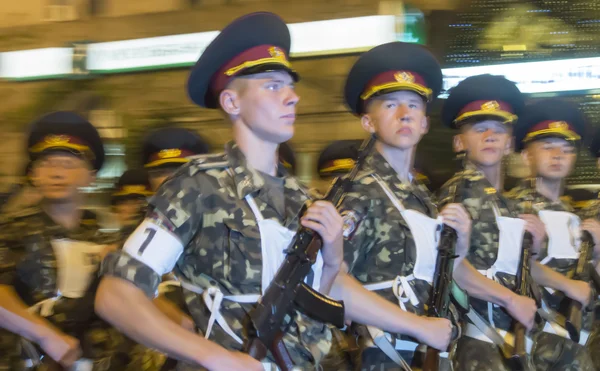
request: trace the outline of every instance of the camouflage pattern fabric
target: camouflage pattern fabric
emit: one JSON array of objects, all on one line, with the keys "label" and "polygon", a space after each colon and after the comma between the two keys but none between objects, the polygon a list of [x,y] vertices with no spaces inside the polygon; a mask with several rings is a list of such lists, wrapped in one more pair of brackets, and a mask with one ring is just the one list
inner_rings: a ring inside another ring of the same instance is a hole
[{"label": "camouflage pattern fabric", "polygon": [[[416,247],[411,231],[407,223],[373,176],[377,175],[390,189],[406,209],[413,209],[433,218],[437,217],[437,210],[430,198],[430,194],[426,187],[413,177],[412,183],[407,184],[400,181],[395,171],[380,153],[374,151],[366,160],[365,164],[355,179],[350,192],[346,196],[340,208],[340,213],[344,217],[345,227],[344,233],[345,237],[344,255],[350,273],[363,284],[369,284],[394,280],[398,276],[407,276],[412,275],[417,256]],[[415,307],[409,302],[405,303],[407,311],[421,315],[425,314],[424,306],[429,300],[431,285],[424,280],[414,279],[409,283],[421,302]],[[362,367],[369,369],[374,361],[384,360],[391,362],[378,348],[374,352],[382,356],[362,357]],[[379,295],[396,304],[398,300],[391,289],[374,291]],[[402,338],[401,334],[395,334],[396,338]],[[413,354],[408,353],[410,360]]]},{"label": "camouflage pattern fabric", "polygon": [[541,333],[537,338],[532,351],[533,362],[537,371],[595,371],[596,369],[585,347],[579,345],[569,339],[564,338],[554,334]]},{"label": "camouflage pattern fabric", "polygon": [[[54,251],[50,243],[52,239],[64,238],[101,244],[110,244],[118,242],[116,236],[100,233],[94,213],[84,211],[80,226],[73,230],[68,230],[58,225],[45,213],[38,208],[32,208],[5,217],[2,222],[0,241],[0,284],[13,286],[26,304],[31,306],[38,302],[55,296],[57,291],[58,268]],[[80,299],[61,298],[55,304],[52,315],[46,318],[62,331],[77,338],[80,342],[84,357],[94,361],[94,370],[120,370],[126,362],[129,343],[124,337],[95,315],[93,309],[93,302],[98,281],[92,282],[86,294]],[[1,349],[0,364],[7,361],[2,358],[14,351]],[[18,344],[18,337],[12,334],[12,345]],[[1,342],[10,345],[11,341],[4,340]]]},{"label": "camouflage pattern fabric", "polygon": [[[504,195],[517,203],[516,206],[519,213],[525,213],[527,206],[531,201],[533,207],[533,211],[537,214],[541,210],[562,211],[574,213],[574,209],[567,203],[560,199],[556,201],[551,200],[532,189],[530,180],[525,180]],[[572,274],[576,267],[577,259],[552,259],[547,266],[564,275]],[[543,248],[536,260],[543,260],[547,255],[547,248]]]},{"label": "camouflage pattern fabric", "polygon": [[[244,198],[247,194],[252,194],[265,219],[275,219],[290,230],[297,230],[299,223],[298,214],[302,206],[309,198],[305,190],[295,178],[288,176],[283,167],[279,167],[284,196],[284,202],[281,209],[273,207],[269,196],[272,190],[267,187],[266,175],[251,168],[239,148],[234,143],[229,143],[224,154],[200,156],[184,166],[162,186],[150,202],[152,208],[168,218],[173,226],[173,233],[179,237],[185,247],[175,267],[177,275],[199,287],[217,286],[225,295],[260,294],[262,262],[260,235],[254,215]],[[316,365],[329,350],[331,342],[331,335],[328,326],[311,320],[298,312],[287,318],[284,340],[293,359],[298,366],[309,369]],[[150,297],[155,295],[161,277],[149,267],[123,252],[108,255],[103,264],[103,273],[131,281]],[[224,301],[221,308],[221,313],[235,333],[244,340],[243,323],[253,305]],[[201,332],[205,332],[210,314],[201,296],[184,289],[184,297],[195,324]],[[229,349],[241,350],[241,346],[218,326],[214,326],[209,339]]]},{"label": "camouflage pattern fabric", "polygon": [[[595,320],[592,326],[592,330],[586,347],[594,365],[600,370],[600,300],[596,300],[595,316]],[[582,208],[579,213],[581,220],[592,219],[600,220],[600,199],[595,199],[589,201],[585,208]]]},{"label": "camouflage pattern fabric", "polygon": [[[499,216],[512,217],[517,217],[513,203],[501,195],[472,163],[467,163],[464,170],[457,173],[441,187],[437,194],[440,208],[444,206],[450,191],[461,182],[466,182],[462,188],[462,194],[457,197],[469,213],[472,220],[472,226],[470,246],[466,259],[478,270],[486,270],[492,267],[498,257],[499,241],[499,231],[494,210],[498,212]],[[458,342],[455,359],[455,370],[465,371],[480,370],[502,370],[506,369],[501,353],[495,345],[486,342],[463,336]],[[509,331],[512,321],[512,317],[500,307],[494,305],[492,314],[496,328]],[[480,299],[470,298],[471,307],[485,319],[488,319],[488,303]],[[511,290],[515,291],[515,276],[499,272],[496,275],[496,281]]]},{"label": "camouflage pattern fabric", "polygon": [[[591,367],[591,359],[584,346],[577,344],[570,340],[551,334],[544,334],[539,335],[533,355],[534,363],[538,370],[585,370]],[[571,206],[562,200],[554,201],[542,195],[532,188],[531,181],[525,180],[506,194],[506,196],[516,201],[518,210],[522,213],[527,211],[527,204],[531,203],[534,212],[545,210],[574,212]],[[577,259],[552,259],[545,265],[564,275],[572,276],[577,264]],[[561,300],[546,290],[542,290],[544,299],[552,309],[559,310]],[[583,328],[590,331],[593,323],[593,312],[584,312],[584,319]],[[540,252],[540,260],[547,256],[547,247]]]},{"label": "camouflage pattern fabric", "polygon": [[[406,370],[389,359],[390,358],[378,349],[374,348],[367,348],[362,351],[361,358],[361,365],[356,369],[362,371],[404,371]],[[413,370],[421,370],[423,361],[423,353],[419,353],[400,351],[400,354]],[[446,359],[441,359],[440,362],[439,371],[448,371],[452,370],[452,364]]]},{"label": "camouflage pattern fabric", "polygon": [[[500,216],[517,217],[512,203],[497,192],[481,172],[475,168],[473,164],[468,163],[464,170],[456,174],[441,187],[437,194],[437,198],[440,202],[439,207],[443,207],[451,189],[464,179],[467,185],[462,188],[462,195],[456,195],[470,215],[472,220],[472,228],[470,244],[470,248],[466,258],[477,270],[486,270],[492,267],[498,257],[499,231],[495,217],[494,208],[498,211]],[[498,329],[509,330],[512,319],[506,312],[499,308],[495,308],[493,312],[493,320]],[[488,319],[488,303],[475,298],[470,298],[471,306],[484,318]],[[503,273],[497,273],[496,280],[502,285],[514,291],[515,287],[515,276]]]},{"label": "camouflage pattern fabric", "polygon": [[457,351],[454,360],[454,370],[467,371],[512,371],[495,345],[490,343],[463,336],[458,340]]}]

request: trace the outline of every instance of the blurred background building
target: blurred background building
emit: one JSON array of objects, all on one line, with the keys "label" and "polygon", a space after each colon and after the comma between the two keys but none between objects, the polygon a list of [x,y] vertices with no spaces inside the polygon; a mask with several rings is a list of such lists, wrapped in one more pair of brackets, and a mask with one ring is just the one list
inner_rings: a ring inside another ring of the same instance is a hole
[{"label": "blurred background building", "polygon": [[[341,96],[344,77],[360,52],[369,48],[369,39],[362,45],[359,40],[342,31],[343,23],[312,24],[306,27],[305,22],[353,19],[350,29],[367,38],[416,42],[429,45],[447,70],[447,89],[470,72],[467,67],[495,68],[499,65],[538,61],[558,61],[577,58],[587,62],[573,70],[560,64],[545,65],[539,73],[560,73],[566,87],[553,91],[559,80],[530,81],[530,75],[516,76],[531,92],[530,99],[559,95],[577,101],[587,113],[592,127],[600,126],[600,62],[588,58],[600,57],[600,3],[592,0],[511,1],[505,0],[328,0],[21,0],[0,5],[0,124],[5,144],[0,147],[0,192],[6,192],[21,177],[25,162],[24,137],[29,122],[44,112],[59,109],[75,110],[89,117],[105,137],[108,160],[95,186],[89,189],[91,206],[101,205],[114,181],[125,169],[141,165],[139,146],[142,136],[156,126],[175,125],[195,129],[209,140],[213,151],[219,151],[230,137],[229,128],[218,114],[192,105],[185,93],[184,87],[189,67],[220,28],[238,16],[257,10],[271,11],[280,15],[290,24],[304,23],[292,37],[301,42],[293,55],[295,67],[303,78],[297,89],[301,97],[296,134],[291,143],[296,152],[298,176],[309,184],[316,179],[316,161],[321,150],[333,140],[363,138],[364,134],[356,118],[346,112]],[[436,187],[455,170],[451,148],[452,132],[439,126],[439,102],[431,110],[432,129],[419,147],[419,167]],[[580,159],[576,172],[568,181],[569,186],[600,184],[594,161],[585,153]],[[526,173],[516,155],[506,162],[509,175],[522,178]],[[324,35],[338,38],[339,47],[322,47]]]}]

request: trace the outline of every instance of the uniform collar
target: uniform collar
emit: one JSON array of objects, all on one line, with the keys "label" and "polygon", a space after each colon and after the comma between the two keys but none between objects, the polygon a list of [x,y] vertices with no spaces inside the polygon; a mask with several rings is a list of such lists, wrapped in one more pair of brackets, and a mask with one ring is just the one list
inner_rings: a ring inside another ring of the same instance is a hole
[{"label": "uniform collar", "polygon": [[[226,143],[225,150],[229,165],[233,173],[235,184],[236,192],[239,199],[243,199],[248,195],[256,192],[262,189],[265,185],[265,179],[263,174],[247,163],[246,157],[242,152],[238,145],[233,142]],[[285,178],[284,182],[285,188],[301,188],[299,184],[295,178],[290,176],[283,165],[279,164],[277,171],[277,176]]]}]

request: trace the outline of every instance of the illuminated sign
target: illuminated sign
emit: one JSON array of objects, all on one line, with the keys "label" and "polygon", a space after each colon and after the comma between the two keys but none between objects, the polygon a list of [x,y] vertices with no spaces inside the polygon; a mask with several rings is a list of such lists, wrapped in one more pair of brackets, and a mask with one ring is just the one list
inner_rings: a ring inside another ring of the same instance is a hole
[{"label": "illuminated sign", "polygon": [[7,52],[0,53],[0,78],[18,80],[27,80],[57,78],[66,76],[72,74],[73,62],[73,48],[46,48],[42,49],[37,49]]},{"label": "illuminated sign", "polygon": [[[497,65],[479,66],[443,69],[444,82],[443,87],[444,92],[453,87],[467,77],[482,74],[501,75],[516,83],[522,93],[537,93],[579,91],[600,89],[600,58],[581,58],[579,59],[571,59],[536,62],[516,63]],[[448,95],[444,93],[441,97]]]},{"label": "illuminated sign", "polygon": [[[111,73],[190,66],[194,64],[211,41],[218,35],[218,31],[207,32],[101,43],[89,44],[87,48],[87,69],[92,73]],[[364,51],[378,45],[396,40],[395,27],[395,16],[367,16],[362,17],[330,20],[289,24],[292,41],[291,57],[300,57],[351,53]]]}]

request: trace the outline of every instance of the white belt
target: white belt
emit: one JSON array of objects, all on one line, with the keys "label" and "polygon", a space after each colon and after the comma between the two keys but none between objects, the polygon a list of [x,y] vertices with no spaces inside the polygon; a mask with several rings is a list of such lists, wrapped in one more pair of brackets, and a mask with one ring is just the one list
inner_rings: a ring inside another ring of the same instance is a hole
[{"label": "white belt", "polygon": [[406,311],[405,303],[410,301],[413,306],[418,306],[420,302],[409,283],[410,281],[414,280],[414,275],[406,276],[398,276],[393,280],[362,285],[363,287],[369,291],[377,291],[391,288],[398,301],[400,307]]},{"label": "white belt", "polygon": [[[396,338],[394,342],[393,342],[395,350],[401,351],[416,352],[423,352],[423,353],[427,350],[427,346],[423,344],[416,343],[408,340],[398,339]],[[392,341],[392,335],[383,331],[383,330],[370,326],[366,326],[370,335],[372,339],[368,339],[366,342],[366,346],[373,348],[378,347],[375,343],[375,341],[384,336],[391,345]],[[439,355],[442,358],[448,358],[449,354],[448,352],[440,352]]]},{"label": "white belt", "polygon": [[94,366],[93,361],[89,359],[81,358],[76,361],[68,370],[71,371],[92,371]]},{"label": "white belt", "polygon": [[[488,320],[489,324],[493,327],[495,327],[495,325],[493,317],[493,313],[494,307],[498,307],[497,305],[491,302],[487,302],[488,310]],[[478,272],[482,274],[488,278],[494,281],[496,281],[496,274],[495,276],[496,271],[494,267],[493,267],[486,270],[478,270]]]},{"label": "white belt", "polygon": [[207,289],[202,288],[181,279],[181,286],[186,289],[195,293],[202,295],[205,305],[211,313],[208,323],[205,338],[208,339],[212,330],[213,325],[215,321],[219,324],[224,331],[240,344],[243,344],[242,339],[236,335],[220,312],[221,305],[223,300],[227,300],[239,303],[256,303],[261,296],[257,294],[241,295],[229,295],[225,296],[218,287],[211,287]]},{"label": "white belt", "polygon": [[[483,341],[489,343],[494,344],[494,342],[489,338],[481,331],[477,327],[471,323],[467,323],[466,328],[464,335],[477,340]],[[501,337],[503,337],[505,341],[508,345],[514,346],[514,336],[510,333],[504,330],[499,329],[495,329]],[[526,350],[528,354],[530,353],[533,345],[533,341],[530,337],[526,337]]]},{"label": "white belt", "polygon": [[[546,321],[543,331],[550,334],[554,334],[564,338],[570,339],[569,333],[566,329],[554,322],[550,321]],[[588,339],[590,335],[589,332],[582,329],[580,333],[579,345],[586,345]],[[549,308],[546,303],[542,299],[542,307],[540,310],[548,313],[548,317],[552,317],[552,309]]]}]

